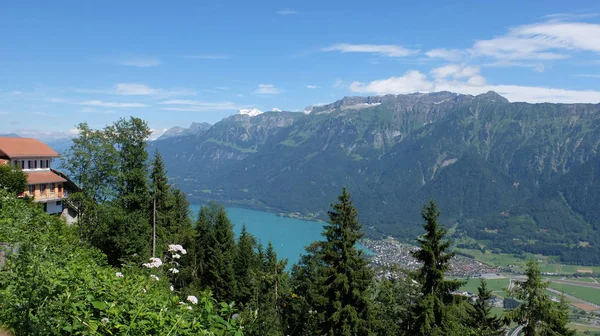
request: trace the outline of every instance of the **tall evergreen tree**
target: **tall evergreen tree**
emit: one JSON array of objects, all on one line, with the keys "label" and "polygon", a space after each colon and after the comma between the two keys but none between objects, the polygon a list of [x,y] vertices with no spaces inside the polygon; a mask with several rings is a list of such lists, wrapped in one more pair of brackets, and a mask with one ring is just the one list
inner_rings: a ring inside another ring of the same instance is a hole
[{"label": "tall evergreen tree", "polygon": [[244,223],[239,237],[235,257],[235,267],[234,267],[236,278],[237,288],[236,297],[236,301],[246,303],[250,303],[252,299],[253,287],[256,285],[252,274],[253,272],[253,268],[256,264],[256,252],[255,254],[256,239],[250,234],[248,232],[245,224]]},{"label": "tall evergreen tree", "polygon": [[483,336],[487,336],[504,335],[503,324],[499,318],[491,313],[491,306],[490,302],[493,297],[492,292],[487,286],[486,280],[482,279],[478,288],[478,296],[473,305],[472,322],[471,326],[478,335]]},{"label": "tall evergreen tree", "polygon": [[409,335],[446,335],[456,332],[451,330],[451,325],[455,325],[447,313],[447,307],[454,302],[451,292],[458,289],[463,283],[455,280],[445,280],[445,274],[448,270],[450,260],[454,257],[454,253],[449,253],[450,242],[444,240],[447,231],[439,225],[437,220],[440,214],[435,203],[431,200],[429,205],[425,206],[422,212],[423,224],[426,233],[417,239],[419,249],[413,253],[413,257],[424,265],[415,273],[415,278],[421,286],[421,296],[416,305],[409,331]]},{"label": "tall evergreen tree", "polygon": [[324,235],[326,240],[322,245],[322,256],[325,267],[323,270],[321,286],[324,291],[324,296],[327,300],[323,306],[318,308],[319,313],[322,317],[319,327],[321,335],[339,335],[343,336],[358,335],[372,335],[372,303],[370,298],[369,289],[373,275],[363,254],[356,245],[363,235],[358,219],[358,214],[352,203],[349,192],[344,188],[338,199],[338,203],[332,205],[333,210],[328,212],[329,221],[325,228]]},{"label": "tall evergreen tree", "polygon": [[151,201],[149,205],[149,210],[152,214],[152,225],[155,226],[156,251],[156,255],[160,257],[165,246],[169,243],[174,243],[173,239],[175,220],[175,214],[170,212],[175,200],[171,191],[163,161],[160,154],[157,150],[151,163],[150,182]]},{"label": "tall evergreen tree", "polygon": [[546,292],[548,284],[543,282],[540,273],[537,262],[532,260],[528,262],[526,272],[527,279],[523,282],[518,282],[512,291],[516,298],[524,302],[513,310],[508,313],[508,318],[514,322],[524,325],[523,332],[526,336],[549,335],[574,335],[575,331],[567,328],[568,318],[568,311],[564,302],[556,303],[551,300]]},{"label": "tall evergreen tree", "polygon": [[206,257],[206,268],[204,276],[205,283],[212,291],[215,298],[219,301],[229,301],[235,299],[236,287],[235,274],[233,269],[235,252],[236,247],[232,225],[223,206],[218,205],[214,210],[216,212],[212,214],[215,220],[214,225],[213,234],[209,236],[209,245],[208,254]]}]

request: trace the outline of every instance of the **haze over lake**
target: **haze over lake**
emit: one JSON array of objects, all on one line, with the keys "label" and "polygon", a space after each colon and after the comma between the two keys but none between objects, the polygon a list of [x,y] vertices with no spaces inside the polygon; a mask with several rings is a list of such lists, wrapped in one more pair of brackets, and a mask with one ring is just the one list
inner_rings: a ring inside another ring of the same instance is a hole
[{"label": "haze over lake", "polygon": [[[231,221],[234,225],[234,231],[237,237],[241,231],[243,224],[246,224],[247,230],[261,242],[265,246],[271,241],[280,259],[287,258],[289,267],[298,262],[300,255],[304,253],[305,247],[314,241],[322,239],[323,223],[319,222],[300,220],[291,218],[281,217],[275,214],[266,212],[237,208],[226,208],[228,216]],[[196,220],[200,205],[191,205],[190,210],[192,211],[194,220]]]}]

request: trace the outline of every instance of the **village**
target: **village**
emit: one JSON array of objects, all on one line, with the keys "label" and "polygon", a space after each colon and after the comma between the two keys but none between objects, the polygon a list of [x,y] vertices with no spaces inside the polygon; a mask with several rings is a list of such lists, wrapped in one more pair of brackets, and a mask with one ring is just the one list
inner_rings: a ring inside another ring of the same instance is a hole
[{"label": "village", "polygon": [[[395,267],[410,271],[414,271],[420,267],[420,264],[413,258],[411,253],[417,250],[417,247],[401,243],[393,239],[389,238],[384,240],[365,240],[360,243],[375,253],[375,255],[371,260],[372,265],[379,270],[380,276],[389,271],[384,269]],[[491,266],[473,259],[458,255],[451,260],[451,270],[447,273],[449,277],[465,278],[480,277],[491,278],[499,276],[499,268]]]}]

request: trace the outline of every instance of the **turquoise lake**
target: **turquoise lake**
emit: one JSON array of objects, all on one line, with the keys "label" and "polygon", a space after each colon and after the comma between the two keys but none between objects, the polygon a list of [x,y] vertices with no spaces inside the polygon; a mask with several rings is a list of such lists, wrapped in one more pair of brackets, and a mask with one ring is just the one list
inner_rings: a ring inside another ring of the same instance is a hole
[{"label": "turquoise lake", "polygon": [[[281,217],[272,213],[238,208],[226,208],[229,218],[234,225],[234,231],[237,236],[240,232],[243,224],[246,224],[247,230],[261,242],[265,247],[271,240],[279,258],[288,258],[288,270],[294,264],[298,262],[300,255],[304,253],[305,247],[314,241],[322,239],[323,223]],[[195,219],[201,206],[191,204],[190,209]]]}]

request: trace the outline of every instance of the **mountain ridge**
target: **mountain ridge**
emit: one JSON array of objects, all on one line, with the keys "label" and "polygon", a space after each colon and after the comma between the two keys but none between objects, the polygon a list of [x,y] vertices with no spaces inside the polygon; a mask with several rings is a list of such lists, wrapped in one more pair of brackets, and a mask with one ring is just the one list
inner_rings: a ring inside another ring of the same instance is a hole
[{"label": "mountain ridge", "polygon": [[[182,136],[153,143],[165,157],[172,181],[188,193],[193,202],[203,202],[210,199],[225,203],[280,212],[296,212],[323,219],[329,203],[344,185],[352,191],[363,221],[372,234],[385,234],[412,238],[419,230],[419,210],[432,196],[444,211],[442,219],[446,225],[458,225],[457,234],[479,239],[491,248],[511,250],[510,244],[495,240],[486,233],[488,222],[502,229],[501,235],[507,239],[518,237],[534,243],[513,243],[525,249],[553,248],[552,254],[566,258],[588,236],[587,251],[600,256],[598,227],[589,221],[592,206],[588,203],[582,207],[569,205],[575,212],[562,211],[558,219],[540,215],[545,208],[535,204],[544,198],[542,192],[554,183],[562,184],[559,178],[597,158],[600,144],[600,104],[542,104],[512,103],[494,92],[474,96],[445,92],[367,97],[346,97],[333,103],[311,108],[311,114],[292,112],[266,112],[256,116],[236,115],[223,119],[198,136]],[[560,220],[577,223],[580,232],[571,232],[563,239],[559,237]],[[588,182],[600,188],[599,180],[590,178]],[[515,218],[527,219],[516,224]],[[579,259],[569,261],[586,263]]]}]

